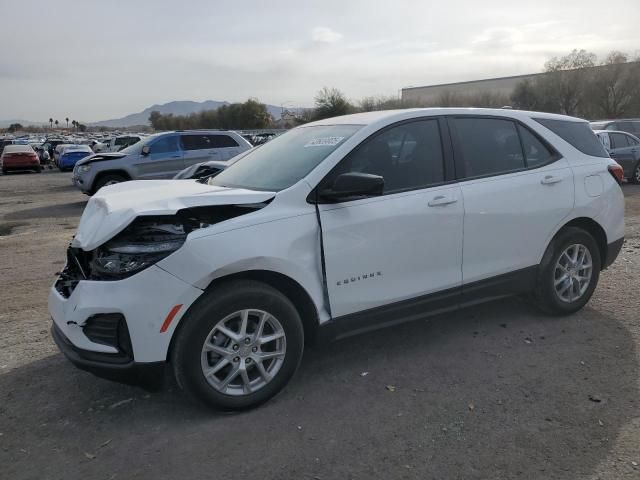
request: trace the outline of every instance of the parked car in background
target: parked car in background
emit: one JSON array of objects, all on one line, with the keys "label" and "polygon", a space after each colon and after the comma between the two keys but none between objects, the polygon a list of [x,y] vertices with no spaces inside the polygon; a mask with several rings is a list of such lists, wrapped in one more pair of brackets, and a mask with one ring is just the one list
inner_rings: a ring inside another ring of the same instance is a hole
[{"label": "parked car in background", "polygon": [[210,178],[216,175],[248,154],[258,147],[255,147],[225,161],[214,160],[195,164],[184,169],[173,177],[175,179],[199,179]]},{"label": "parked car in background", "polygon": [[63,144],[67,142],[66,141],[62,139],[58,138],[47,138],[45,141],[44,145],[47,149],[52,160],[55,160],[55,155],[54,157],[55,149],[59,144]]},{"label": "parked car in background", "polygon": [[59,167],[58,161],[60,156],[62,152],[65,147],[73,145],[72,143],[59,143],[59,145],[58,143],[54,149],[53,158],[53,160],[54,164]]},{"label": "parked car in background", "polygon": [[632,134],[621,131],[610,131],[596,130],[596,134],[613,159],[623,167],[625,177],[633,183],[640,183],[640,139]]},{"label": "parked car in background", "polygon": [[82,159],[94,154],[90,147],[87,145],[68,145],[63,147],[59,156],[57,163],[58,168],[62,171],[71,171],[77,162]]},{"label": "parked car in background", "polygon": [[100,141],[95,139],[91,139],[88,144],[91,148],[94,153],[98,153],[102,151],[102,150],[106,148],[106,145]]},{"label": "parked car in background", "polygon": [[3,175],[9,171],[26,170],[41,172],[41,167],[39,158],[31,146],[27,144],[27,145],[6,145],[0,158],[0,163]]},{"label": "parked car in background", "polygon": [[98,147],[100,152],[106,153],[107,152],[118,152],[140,141],[143,137],[136,135],[122,135],[111,138],[102,148]]},{"label": "parked car in background", "polygon": [[46,165],[51,163],[51,158],[49,154],[48,149],[43,144],[39,145],[32,146],[37,155],[38,155],[41,165]]},{"label": "parked car in background", "polygon": [[585,121],[566,116],[523,111],[455,108],[371,112],[326,119],[295,128],[263,145],[205,183],[167,180],[133,182],[105,187],[89,200],[67,254],[68,263],[48,294],[53,338],[72,363],[101,376],[158,380],[169,365],[181,387],[211,407],[233,411],[257,406],[278,393],[294,375],[306,345],[319,337],[334,338],[470,306],[506,295],[525,294],[550,315],[568,315],[581,309],[591,298],[602,270],[614,262],[624,242],[624,202],[621,167],[612,160]]},{"label": "parked car in background", "polygon": [[135,179],[166,179],[174,177],[180,171],[193,165],[212,160],[223,162],[251,148],[251,144],[234,131],[195,130],[166,132],[153,135],[117,153],[102,153],[93,155],[78,162],[74,168],[73,183],[84,193],[91,195],[104,186]]},{"label": "parked car in background", "polygon": [[10,145],[14,143],[13,139],[0,139],[0,153],[1,155],[3,151],[5,147],[5,146]]},{"label": "parked car in background", "polygon": [[640,119],[620,119],[618,120],[602,120],[590,122],[590,125],[593,130],[598,130],[621,131],[630,133],[636,136],[640,136]]}]

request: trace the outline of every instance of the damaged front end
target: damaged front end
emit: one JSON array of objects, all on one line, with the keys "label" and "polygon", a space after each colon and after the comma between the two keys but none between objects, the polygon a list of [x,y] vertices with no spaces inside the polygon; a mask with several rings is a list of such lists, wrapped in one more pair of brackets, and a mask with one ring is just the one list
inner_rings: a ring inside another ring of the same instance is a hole
[{"label": "damaged front end", "polygon": [[249,213],[259,210],[267,205],[269,201],[256,204],[226,205],[186,208],[171,215],[138,216],[123,230],[114,237],[91,251],[86,251],[81,248],[70,246],[67,251],[67,265],[61,273],[55,285],[56,290],[65,298],[69,297],[79,282],[83,280],[104,281],[123,280],[157,263],[182,247],[191,232]]}]

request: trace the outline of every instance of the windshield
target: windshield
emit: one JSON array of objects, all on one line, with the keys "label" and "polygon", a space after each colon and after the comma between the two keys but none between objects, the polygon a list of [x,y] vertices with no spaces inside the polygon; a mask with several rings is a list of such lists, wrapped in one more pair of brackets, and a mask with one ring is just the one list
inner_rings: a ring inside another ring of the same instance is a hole
[{"label": "windshield", "polygon": [[310,172],[340,145],[362,127],[362,125],[320,125],[322,126],[300,127],[292,130],[274,139],[254,150],[219,174],[208,181],[209,185],[236,187],[259,190],[279,191],[287,188],[306,176]]}]

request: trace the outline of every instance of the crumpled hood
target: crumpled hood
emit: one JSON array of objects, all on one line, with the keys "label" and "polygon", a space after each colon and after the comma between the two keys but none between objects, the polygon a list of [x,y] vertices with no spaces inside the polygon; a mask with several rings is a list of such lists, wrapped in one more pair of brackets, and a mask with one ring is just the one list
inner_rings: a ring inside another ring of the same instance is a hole
[{"label": "crumpled hood", "polygon": [[274,192],[259,191],[206,185],[195,181],[175,180],[143,180],[139,181],[130,181],[104,187],[90,199],[82,215],[76,236],[71,245],[89,252],[124,230],[137,216],[162,215],[171,215],[184,208],[217,205],[232,205],[262,203],[276,196]]},{"label": "crumpled hood", "polygon": [[112,160],[117,159],[124,158],[128,154],[113,152],[108,152],[104,153],[90,154],[85,158],[78,162],[78,165],[82,165],[95,162]]}]

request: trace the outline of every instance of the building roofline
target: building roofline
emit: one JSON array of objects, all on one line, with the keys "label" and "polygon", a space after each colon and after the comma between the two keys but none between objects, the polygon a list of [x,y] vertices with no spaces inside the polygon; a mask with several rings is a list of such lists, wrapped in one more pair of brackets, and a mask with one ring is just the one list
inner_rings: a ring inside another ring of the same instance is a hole
[{"label": "building roofline", "polygon": [[[522,78],[530,78],[548,74],[550,72],[540,72],[538,73],[525,74],[501,77],[497,77],[484,79],[464,81],[430,85],[416,86],[404,87],[400,89],[403,91],[417,89],[440,87],[454,86],[479,83],[500,80],[508,80]],[[591,67],[583,67],[589,69],[595,69],[610,66],[608,65],[595,65]],[[624,63],[623,65],[639,64],[640,61],[630,61]],[[580,70],[582,68],[576,68],[578,69],[567,70],[567,71]]]},{"label": "building roofline", "polygon": [[402,91],[415,89],[430,88],[438,87],[455,86],[469,84],[474,83],[487,82],[499,80],[505,80],[523,78],[545,75],[546,71],[541,73],[538,73],[517,75],[502,77],[497,77],[484,79],[464,81],[430,85],[405,87],[401,88]]}]

